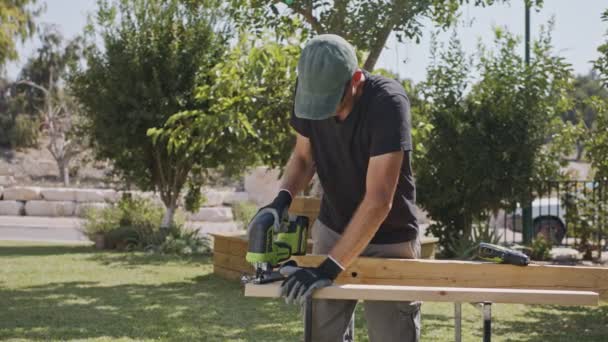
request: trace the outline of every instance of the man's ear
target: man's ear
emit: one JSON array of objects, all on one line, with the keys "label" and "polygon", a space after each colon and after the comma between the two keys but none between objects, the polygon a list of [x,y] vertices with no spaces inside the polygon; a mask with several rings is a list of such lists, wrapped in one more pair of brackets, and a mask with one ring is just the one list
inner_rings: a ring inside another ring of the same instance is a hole
[{"label": "man's ear", "polygon": [[354,86],[358,86],[358,85],[361,81],[363,77],[363,73],[361,69],[357,69],[354,74],[353,77],[353,84]]}]

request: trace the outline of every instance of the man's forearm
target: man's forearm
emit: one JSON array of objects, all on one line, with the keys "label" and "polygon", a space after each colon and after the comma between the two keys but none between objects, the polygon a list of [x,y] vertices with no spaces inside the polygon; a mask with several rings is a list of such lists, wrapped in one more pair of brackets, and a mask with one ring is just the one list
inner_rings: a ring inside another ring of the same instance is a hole
[{"label": "man's forearm", "polygon": [[293,152],[286,166],[281,184],[281,188],[289,191],[294,196],[306,187],[312,178],[316,170],[314,162],[298,156]]},{"label": "man's forearm", "polygon": [[388,214],[390,210],[391,203],[366,197],[360,204],[350,222],[339,240],[329,254],[342,267],[346,268],[359,256],[369,243]]}]

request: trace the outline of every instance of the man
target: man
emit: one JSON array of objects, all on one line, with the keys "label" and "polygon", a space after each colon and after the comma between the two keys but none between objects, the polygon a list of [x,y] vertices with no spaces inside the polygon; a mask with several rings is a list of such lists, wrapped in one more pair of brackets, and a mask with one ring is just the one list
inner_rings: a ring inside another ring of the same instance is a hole
[{"label": "man", "polygon": [[[327,286],[359,256],[394,258],[418,258],[421,251],[416,219],[414,213],[415,191],[411,167],[411,124],[408,98],[402,86],[396,81],[360,70],[354,48],[341,37],[334,35],[320,35],[310,40],[303,50],[299,61],[294,110],[290,123],[297,133],[296,146],[286,167],[281,190],[273,202],[265,207],[265,211],[272,210],[277,218],[286,215],[293,195],[304,189],[316,171],[324,191],[319,216],[312,228],[313,254],[327,254],[325,261],[318,268],[302,268],[291,274],[281,285],[282,294],[288,302],[302,302],[317,288]],[[420,325],[419,303],[401,302],[365,302],[365,315],[371,342],[418,341]],[[338,300],[316,300],[313,309],[313,341],[341,341],[356,305],[356,301]]]}]

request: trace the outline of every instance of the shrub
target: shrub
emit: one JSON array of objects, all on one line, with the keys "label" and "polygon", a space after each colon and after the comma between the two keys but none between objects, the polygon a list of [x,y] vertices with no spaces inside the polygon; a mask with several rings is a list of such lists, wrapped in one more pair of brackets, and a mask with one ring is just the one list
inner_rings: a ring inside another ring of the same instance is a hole
[{"label": "shrub", "polygon": [[469,238],[463,235],[456,239],[449,242],[447,247],[449,251],[443,251],[443,254],[453,255],[456,259],[463,260],[470,260],[476,257],[476,253],[480,243],[483,242],[497,245],[500,243],[501,235],[497,234],[495,229],[491,227],[487,222],[481,222],[476,224],[475,224],[472,232],[472,236]]},{"label": "shrub", "polygon": [[530,258],[534,260],[544,261],[550,259],[550,252],[552,247],[551,242],[546,240],[542,235],[538,235],[534,240],[530,246]]},{"label": "shrub", "polygon": [[198,230],[191,230],[184,227],[184,220],[181,214],[176,214],[176,224],[170,228],[168,232],[161,231],[160,226],[164,212],[164,207],[155,204],[148,199],[133,197],[127,193],[116,205],[102,209],[90,209],[85,214],[85,222],[82,230],[89,239],[94,240],[97,234],[103,234],[106,248],[126,250],[144,250],[170,254],[203,254],[209,252],[209,244],[206,238],[199,236]]},{"label": "shrub", "polygon": [[233,212],[234,216],[234,219],[240,227],[244,229],[249,222],[257,212],[258,206],[254,202],[248,201],[244,201],[242,202],[236,202],[232,207]]},{"label": "shrub", "polygon": [[178,254],[182,255],[201,254],[209,254],[211,251],[208,238],[201,236],[198,229],[189,229],[182,225],[173,225],[170,229],[168,234],[163,242],[159,245],[149,245],[146,249],[149,251],[154,251],[166,254]]},{"label": "shrub", "polygon": [[11,146],[15,148],[26,147],[35,147],[38,145],[39,131],[39,123],[38,119],[30,117],[29,115],[21,114],[16,116],[14,124],[9,133],[9,139]]}]

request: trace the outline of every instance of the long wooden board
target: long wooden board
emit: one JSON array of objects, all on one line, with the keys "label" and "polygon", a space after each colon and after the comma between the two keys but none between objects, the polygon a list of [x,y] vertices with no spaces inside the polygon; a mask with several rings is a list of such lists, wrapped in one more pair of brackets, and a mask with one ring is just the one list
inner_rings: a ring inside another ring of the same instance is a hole
[{"label": "long wooden board", "polygon": [[[569,291],[547,290],[517,289],[462,288],[407,286],[373,285],[361,285],[349,284],[347,285],[335,285],[315,291],[313,298],[324,299],[369,300],[382,301],[411,301],[452,302],[481,302],[504,303],[565,305],[581,305],[597,306],[599,302],[598,293],[587,291]],[[261,285],[245,284],[245,296],[254,297],[280,297],[279,282]]]},{"label": "long wooden board", "polygon": [[[415,260],[367,258],[358,258],[351,267],[342,273],[335,282],[339,284],[364,284],[445,287],[533,289],[575,291],[591,291],[599,293],[601,299],[608,300],[608,268],[599,267],[539,265],[518,266],[476,262],[436,260],[427,260],[423,259]],[[326,256],[304,256],[292,258],[301,266],[317,266]]]}]

